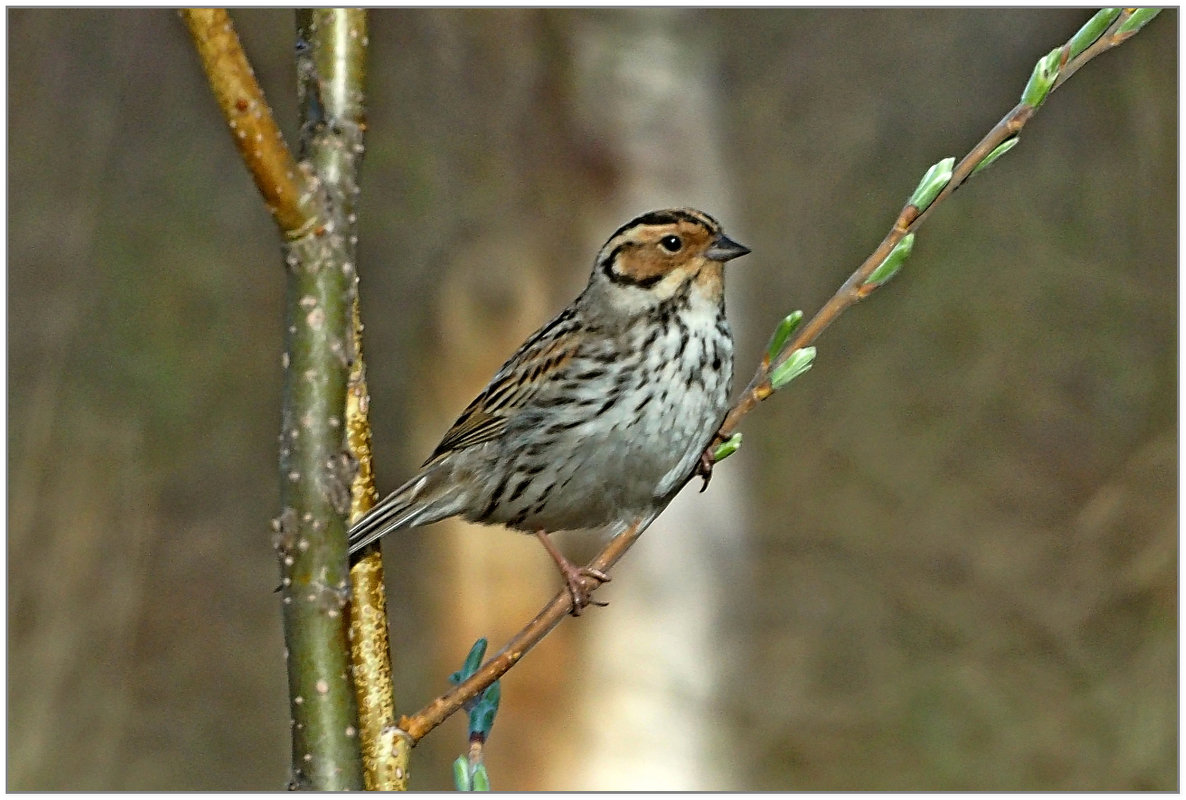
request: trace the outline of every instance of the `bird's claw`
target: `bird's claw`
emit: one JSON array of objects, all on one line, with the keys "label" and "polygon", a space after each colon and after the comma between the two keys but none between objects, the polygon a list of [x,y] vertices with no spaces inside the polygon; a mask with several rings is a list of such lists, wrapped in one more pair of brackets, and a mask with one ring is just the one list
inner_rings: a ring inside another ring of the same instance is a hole
[{"label": "bird's claw", "polygon": [[573,601],[573,606],[570,613],[574,616],[580,616],[581,610],[589,605],[603,607],[607,606],[609,602],[594,600],[591,596],[592,589],[587,587],[584,578],[591,578],[600,584],[611,581],[610,576],[604,572],[595,568],[587,566],[577,567],[568,562],[560,568]]},{"label": "bird's claw", "polygon": [[[590,566],[575,566],[555,547],[544,530],[535,533],[556,564],[565,580],[568,589],[573,601],[573,605],[570,613],[574,616],[579,616],[582,609],[588,605],[607,606],[607,602],[591,600],[591,592],[601,584],[610,581],[610,576],[601,570]],[[598,582],[591,586],[586,586],[586,578]]]},{"label": "bird's claw", "polygon": [[723,440],[719,435],[715,435],[712,442],[701,454],[694,474],[702,478],[703,482],[699,492],[702,493],[707,489],[712,476],[713,468],[715,462],[714,453],[716,449]]}]

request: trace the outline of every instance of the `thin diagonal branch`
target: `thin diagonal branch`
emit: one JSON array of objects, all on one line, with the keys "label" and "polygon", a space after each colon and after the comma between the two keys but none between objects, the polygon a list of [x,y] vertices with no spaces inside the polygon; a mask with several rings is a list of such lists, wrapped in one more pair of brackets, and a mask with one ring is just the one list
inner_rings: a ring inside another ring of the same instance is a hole
[{"label": "thin diagonal branch", "polygon": [[[885,238],[812,319],[800,327],[797,333],[774,358],[764,358],[750,382],[724,420],[718,434],[717,441],[729,438],[744,416],[774,392],[770,379],[774,370],[800,349],[809,346],[843,312],[877,288],[867,280],[906,235],[915,232],[930,213],[950,196],[999,145],[1018,134],[1037,109],[1023,103],[1013,109],[955,166],[946,187],[922,210],[910,204],[903,208]],[[400,727],[416,742],[505,673],[564,619],[572,611],[572,598],[566,588],[556,594],[548,604],[495,655],[466,681],[432,701],[417,713],[400,718]],[[1089,60],[1131,37],[1132,32],[1122,33],[1118,31],[1134,10],[1126,9],[1108,28],[1106,33],[1076,57],[1069,58],[1071,39],[1064,45],[1060,78],[1054,82],[1051,91]],[[645,519],[635,521],[625,532],[611,540],[590,565],[605,572],[623,556],[656,517],[657,513]],[[599,585],[593,579],[586,579],[586,588],[592,593]]]},{"label": "thin diagonal branch", "polygon": [[276,222],[285,236],[291,238],[311,229],[316,219],[316,207],[306,190],[304,174],[298,167],[285,143],[261,88],[256,79],[225,9],[186,9],[179,12],[187,26],[216,100],[225,118],[239,152]]},{"label": "thin diagonal branch", "polygon": [[[774,393],[770,380],[771,373],[797,350],[811,345],[834,320],[849,307],[868,296],[877,288],[876,284],[867,283],[867,279],[905,236],[916,231],[927,217],[968,179],[989,154],[1009,139],[1015,138],[1037,111],[1037,107],[1023,102],[1014,107],[954,167],[949,182],[923,211],[910,204],[905,205],[885,238],[811,320],[803,325],[775,358],[761,364],[744,392],[726,417],[718,433],[719,438],[726,439],[734,432],[741,419],[759,403]],[[1120,29],[1135,9],[1125,9],[1109,27],[1107,32],[1075,58],[1068,58],[1072,39],[1062,46],[1063,67],[1049,92],[1054,91],[1072,74],[1094,57],[1126,41],[1133,33],[1118,33]]]},{"label": "thin diagonal branch", "polygon": [[[504,674],[553,629],[572,611],[573,597],[566,586],[558,592],[541,611],[498,652],[470,677],[433,701],[414,715],[402,717],[398,725],[415,743]],[[636,521],[621,534],[613,538],[589,565],[604,572],[617,563],[657,516]],[[586,588],[591,592],[598,584],[593,578],[583,578]]]}]

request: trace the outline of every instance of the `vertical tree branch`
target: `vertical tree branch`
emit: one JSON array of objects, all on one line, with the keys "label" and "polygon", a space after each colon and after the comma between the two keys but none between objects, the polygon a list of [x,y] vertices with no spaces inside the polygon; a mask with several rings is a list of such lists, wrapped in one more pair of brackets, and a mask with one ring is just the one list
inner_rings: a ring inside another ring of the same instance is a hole
[{"label": "vertical tree branch", "polygon": [[349,675],[346,607],[349,587],[343,518],[349,507],[350,466],[344,454],[344,418],[347,372],[348,278],[343,268],[343,238],[328,221],[317,232],[288,243],[285,248],[288,267],[286,364],[280,456],[282,509],[276,543],[281,556],[284,623],[293,729],[292,787],[328,790],[363,788],[355,699]]},{"label": "vertical tree branch", "polygon": [[[302,100],[302,151],[311,160],[335,210],[334,226],[343,233],[350,308],[350,355],[351,367],[346,415],[347,447],[358,469],[351,488],[351,520],[360,518],[374,504],[376,494],[373,483],[366,387],[355,265],[357,226],[355,207],[365,128],[365,75],[369,24],[364,10],[322,9],[298,11],[298,90]],[[383,567],[377,546],[366,551],[350,569],[350,661],[358,713],[366,788],[384,790],[406,789],[409,746],[394,729],[395,709],[391,672]]]},{"label": "vertical tree branch", "polygon": [[[356,699],[350,676],[347,605],[350,584],[343,519],[351,504],[348,486],[352,464],[346,454],[346,385],[355,357],[352,311],[356,291],[354,202],[358,192],[358,157],[362,152],[362,85],[365,50],[365,14],[356,11],[318,10],[299,14],[297,62],[301,117],[300,153],[316,178],[323,220],[314,233],[287,244],[289,348],[281,458],[284,490],[294,500],[283,504],[302,531],[283,563],[293,561],[292,584],[285,587],[285,624],[293,714],[293,783],[319,789],[357,789],[363,786]],[[343,33],[352,24],[362,25],[362,37]]]},{"label": "vertical tree branch", "polygon": [[[404,791],[407,787],[411,742],[395,725],[395,703],[391,671],[383,563],[377,544],[368,547],[350,567],[350,659],[359,714],[361,743],[366,789],[382,791]],[[367,415],[368,395],[361,344],[361,325],[357,295],[354,300],[352,318],[356,357],[349,384],[346,415],[348,447],[358,467],[351,489],[351,522],[361,519],[374,504],[378,496],[374,487],[370,430]]]},{"label": "vertical tree branch", "polygon": [[298,68],[302,105],[301,165],[297,165],[285,146],[225,10],[189,10],[182,13],[239,151],[285,237],[284,258],[287,269],[285,380],[280,444],[281,512],[275,523],[275,543],[281,562],[281,584],[293,738],[291,787],[325,790],[358,789],[363,786],[356,701],[349,672],[346,606],[350,588],[344,519],[351,506],[350,485],[353,467],[346,448],[346,386],[355,351],[352,311],[356,295],[354,215],[358,159],[362,151],[362,105],[366,33],[364,12],[324,11],[303,13],[298,47]]}]

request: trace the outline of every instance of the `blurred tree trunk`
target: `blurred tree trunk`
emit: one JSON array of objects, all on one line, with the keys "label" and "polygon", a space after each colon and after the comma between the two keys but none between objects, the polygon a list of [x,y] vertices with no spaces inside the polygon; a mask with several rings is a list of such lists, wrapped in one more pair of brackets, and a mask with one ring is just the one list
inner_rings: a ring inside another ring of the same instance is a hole
[{"label": "blurred tree trunk", "polygon": [[[725,667],[720,618],[727,588],[738,567],[746,524],[741,458],[717,470],[710,492],[698,495],[699,480],[686,489],[645,535],[617,572],[620,577],[600,595],[613,603],[581,623],[580,695],[572,698],[570,716],[574,724],[559,741],[566,755],[552,759],[546,785],[560,789],[621,790],[661,789],[702,790],[737,786],[724,759],[714,707]],[[700,12],[665,9],[628,13],[597,11],[569,15],[576,112],[590,138],[596,138],[618,175],[611,200],[588,212],[590,253],[616,225],[655,207],[695,206],[715,216],[741,240],[720,148],[715,42]],[[743,317],[731,292],[730,320]],[[729,267],[730,282],[749,265]],[[743,383],[750,366],[738,364]]]},{"label": "blurred tree trunk", "polygon": [[[419,459],[430,453],[442,434],[521,342],[571,300],[584,284],[595,250],[583,242],[585,204],[597,204],[603,184],[595,146],[571,137],[566,56],[557,39],[556,19],[540,11],[465,12],[447,11],[415,16],[434,45],[433,77],[445,95],[468,100],[440,106],[438,115],[424,124],[437,125],[433,155],[452,212],[433,219],[449,232],[438,238],[450,244],[432,259],[431,309],[426,346],[416,351],[418,382],[410,398],[413,437],[409,450]],[[554,565],[535,539],[503,528],[472,525],[453,518],[425,530],[433,604],[432,636],[438,659],[433,669],[443,689],[444,677],[457,669],[475,638],[486,635],[495,649],[531,618],[562,584]],[[493,786],[499,790],[551,788],[543,778],[557,741],[563,740],[571,703],[565,696],[574,671],[574,643],[589,633],[578,625],[564,625],[503,681],[503,708],[494,727],[490,749]],[[455,725],[436,733],[429,744],[435,752],[461,753],[467,744]],[[440,787],[441,775],[424,775],[420,786]],[[482,77],[476,80],[471,68],[481,63]],[[473,108],[489,109],[487,115],[474,116]]]},{"label": "blurred tree trunk", "polygon": [[[425,351],[413,426],[416,454],[428,454],[441,434],[520,342],[574,297],[584,283],[597,247],[624,221],[653,208],[687,205],[703,208],[737,231],[719,150],[712,36],[696,34],[698,14],[666,11],[630,13],[553,11],[516,14],[516,25],[485,30],[473,15],[442,15],[437,33],[447,44],[441,80],[465,84],[466,49],[481,47],[485,37],[510,37],[537,58],[499,56],[504,83],[498,90],[506,111],[494,125],[507,128],[508,154],[484,151],[482,169],[501,173],[491,196],[468,201],[504,210],[476,217],[498,220],[496,229],[456,218],[456,245],[441,255],[429,350]],[[623,564],[620,579],[601,592],[613,604],[560,628],[504,681],[504,709],[494,729],[491,756],[500,765],[491,777],[498,789],[721,788],[732,784],[707,722],[724,667],[718,622],[725,587],[737,568],[744,522],[740,458],[718,471],[710,493],[681,496]],[[442,676],[457,668],[474,638],[485,634],[495,647],[531,617],[561,582],[536,541],[501,530],[448,521],[432,527],[429,544],[440,603],[434,624]],[[597,542],[588,533],[560,536],[560,545],[573,557],[591,556]],[[515,108],[521,102],[548,126],[524,129]],[[549,177],[529,182],[515,179],[542,171]],[[733,291],[730,318],[741,318]],[[691,574],[695,595],[682,591]],[[491,52],[513,47],[501,39]],[[676,44],[690,34],[693,48]],[[465,165],[454,163],[456,181]]]},{"label": "blurred tree trunk", "polygon": [[[424,356],[432,366],[418,415],[416,452],[428,454],[457,415],[533,329],[532,325],[545,320],[556,310],[547,285],[558,266],[547,261],[547,247],[533,246],[529,222],[519,230],[482,232],[470,244],[452,255],[435,309],[438,335],[435,346]],[[476,637],[487,636],[495,649],[536,613],[560,585],[556,568],[535,539],[503,528],[471,524],[451,518],[429,529],[435,613],[433,629],[440,659],[435,670],[442,677],[456,670]],[[562,628],[504,681],[503,706],[491,737],[498,756],[491,779],[495,788],[541,788],[529,776],[538,775],[553,743],[561,737],[554,710],[564,706],[562,680],[574,630]],[[466,743],[460,736],[455,743],[457,753],[463,752]],[[436,736],[453,735],[448,727]]]}]

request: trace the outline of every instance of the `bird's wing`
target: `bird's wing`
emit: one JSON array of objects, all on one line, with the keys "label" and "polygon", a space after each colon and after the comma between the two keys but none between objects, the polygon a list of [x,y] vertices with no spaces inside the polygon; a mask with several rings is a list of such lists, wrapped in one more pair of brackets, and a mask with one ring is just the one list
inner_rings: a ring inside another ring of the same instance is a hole
[{"label": "bird's wing", "polygon": [[577,328],[572,310],[568,309],[537,332],[503,365],[480,395],[470,404],[446,433],[425,464],[430,463],[451,453],[499,438],[507,428],[509,418],[531,400],[568,361],[576,355],[580,342],[574,334]]}]

